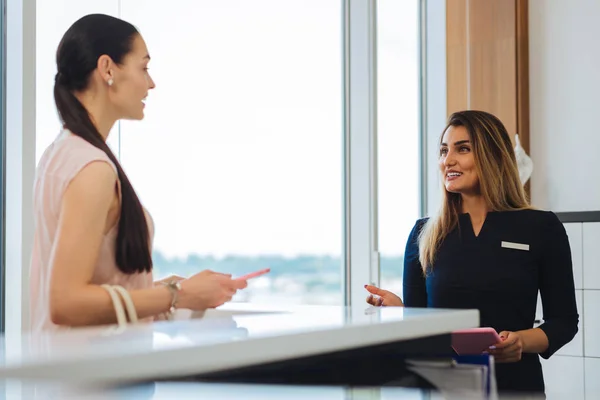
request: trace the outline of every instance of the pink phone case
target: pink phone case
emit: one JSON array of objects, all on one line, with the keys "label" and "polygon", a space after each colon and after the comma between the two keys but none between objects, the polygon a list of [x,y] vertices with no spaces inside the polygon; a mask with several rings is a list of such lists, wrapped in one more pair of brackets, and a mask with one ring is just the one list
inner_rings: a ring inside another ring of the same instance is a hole
[{"label": "pink phone case", "polygon": [[234,279],[238,280],[246,280],[260,276],[269,272],[270,272],[270,268],[265,268],[267,269],[264,269],[247,274],[236,278]]},{"label": "pink phone case", "polygon": [[484,327],[482,328],[475,328],[460,330],[452,332],[452,346],[458,355],[469,355],[480,354],[487,350],[491,346],[503,341],[498,334],[493,328]]}]

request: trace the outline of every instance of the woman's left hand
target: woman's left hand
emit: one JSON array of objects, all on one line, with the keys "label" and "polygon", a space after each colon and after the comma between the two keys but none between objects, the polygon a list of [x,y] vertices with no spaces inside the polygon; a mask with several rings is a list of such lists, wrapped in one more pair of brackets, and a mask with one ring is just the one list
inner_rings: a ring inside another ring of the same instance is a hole
[{"label": "woman's left hand", "polygon": [[489,354],[493,355],[496,362],[503,363],[517,362],[521,360],[524,345],[522,336],[517,332],[504,331],[499,334],[502,340],[502,341],[493,346],[490,347]]}]

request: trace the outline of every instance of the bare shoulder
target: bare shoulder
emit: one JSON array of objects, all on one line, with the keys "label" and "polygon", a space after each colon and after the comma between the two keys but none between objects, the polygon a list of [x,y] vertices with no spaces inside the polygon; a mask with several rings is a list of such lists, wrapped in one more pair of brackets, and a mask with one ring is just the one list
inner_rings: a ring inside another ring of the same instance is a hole
[{"label": "bare shoulder", "polygon": [[90,205],[97,206],[100,204],[110,204],[115,196],[115,185],[118,178],[113,168],[107,161],[97,160],[89,163],[82,168],[72,180],[65,191],[63,200],[67,202],[75,202],[79,203],[84,202]]}]

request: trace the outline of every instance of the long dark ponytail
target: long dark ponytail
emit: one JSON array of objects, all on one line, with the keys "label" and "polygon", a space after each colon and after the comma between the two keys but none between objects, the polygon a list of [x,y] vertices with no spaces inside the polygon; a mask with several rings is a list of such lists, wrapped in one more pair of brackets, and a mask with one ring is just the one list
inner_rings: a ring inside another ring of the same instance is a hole
[{"label": "long dark ponytail", "polygon": [[117,169],[121,187],[121,209],[116,247],[116,264],[121,271],[128,274],[153,270],[150,251],[149,232],[143,208],[139,199],[119,162],[92,121],[87,110],[74,94],[87,88],[91,74],[96,69],[99,56],[108,55],[115,63],[120,64],[125,56],[131,51],[133,41],[139,33],[134,26],[120,19],[100,14],[92,14],[79,19],[70,27],[61,40],[56,54],[57,71],[54,88],[54,96],[57,110],[65,128],[106,153]]}]

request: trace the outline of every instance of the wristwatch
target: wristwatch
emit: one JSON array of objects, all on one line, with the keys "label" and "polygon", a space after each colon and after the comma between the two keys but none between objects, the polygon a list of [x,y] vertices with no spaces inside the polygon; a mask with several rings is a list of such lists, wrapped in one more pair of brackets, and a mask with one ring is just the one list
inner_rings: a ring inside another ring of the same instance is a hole
[{"label": "wristwatch", "polygon": [[171,300],[171,304],[168,313],[169,316],[172,316],[175,311],[179,298],[179,293],[181,290],[181,285],[180,281],[176,280],[170,280],[172,281],[162,282],[163,285],[168,288],[171,293],[172,298]]}]

